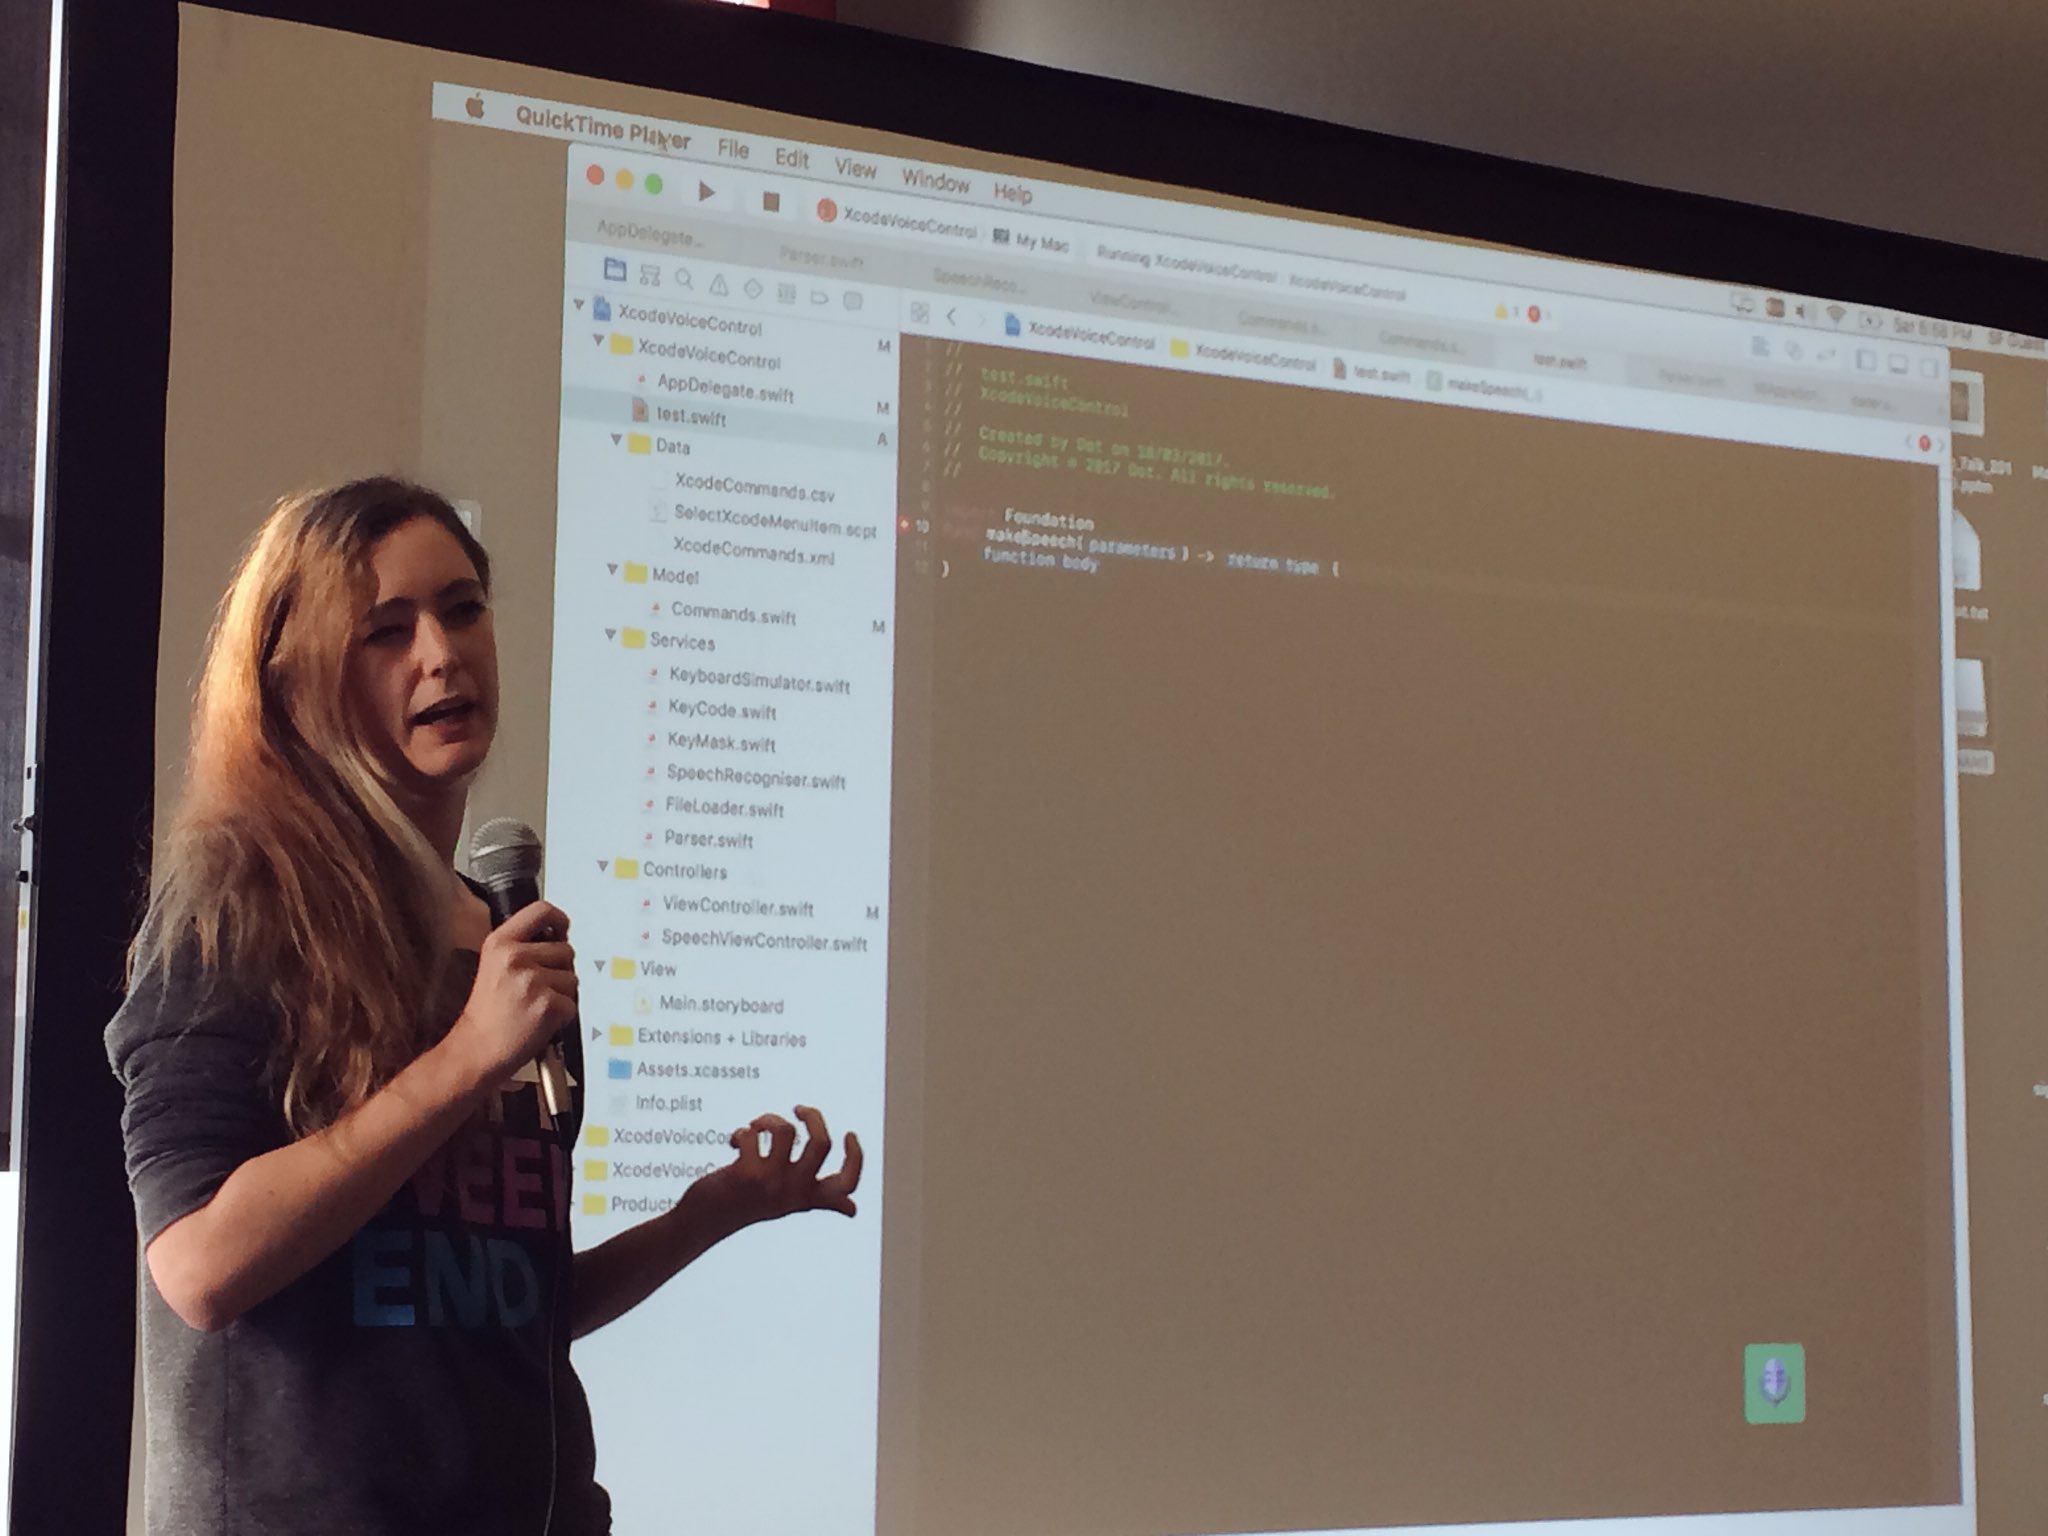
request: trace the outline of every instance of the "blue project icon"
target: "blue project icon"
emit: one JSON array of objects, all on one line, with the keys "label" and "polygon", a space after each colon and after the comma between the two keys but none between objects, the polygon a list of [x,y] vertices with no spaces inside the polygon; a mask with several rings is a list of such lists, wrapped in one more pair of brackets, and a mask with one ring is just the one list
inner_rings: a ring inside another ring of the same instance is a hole
[{"label": "blue project icon", "polygon": [[625,281],[627,277],[627,263],[623,258],[608,256],[604,258],[604,277],[606,281]]},{"label": "blue project icon", "polygon": [[630,1059],[616,1058],[609,1058],[608,1063],[608,1078],[615,1080],[629,1080],[632,1076],[633,1065]]},{"label": "blue project icon", "polygon": [[596,295],[592,303],[592,311],[593,319],[597,321],[610,321],[612,317],[612,307],[608,299],[602,295]]},{"label": "blue project icon", "polygon": [[1005,335],[1013,337],[1021,335],[1021,323],[1019,317],[1014,313],[1005,313]]}]

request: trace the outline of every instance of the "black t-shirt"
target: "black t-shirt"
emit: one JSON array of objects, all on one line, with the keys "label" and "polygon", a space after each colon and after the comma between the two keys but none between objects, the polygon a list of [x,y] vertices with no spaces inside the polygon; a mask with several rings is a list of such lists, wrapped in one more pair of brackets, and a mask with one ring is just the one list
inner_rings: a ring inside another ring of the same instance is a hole
[{"label": "black t-shirt", "polygon": [[[543,1536],[596,1536],[610,1530],[609,1498],[595,1480],[595,1449],[586,1398],[569,1360],[569,1156],[581,1113],[580,1050],[570,1046],[577,1104],[568,1124],[547,1128],[535,1083],[512,1084],[422,1166],[348,1243],[277,1294],[213,1334],[191,1329],[169,1309],[143,1265],[141,1331],[147,1435],[146,1514],[150,1536]],[[290,1142],[277,1083],[266,1069],[278,1029],[271,1006],[230,977],[203,984],[195,965],[179,963],[167,983],[155,968],[143,974],[105,1034],[110,1061],[126,1089],[123,1138],[142,1243],[207,1202],[241,1163]],[[474,983],[476,954],[456,952],[443,996],[431,1008],[434,1038],[446,1032]]]}]

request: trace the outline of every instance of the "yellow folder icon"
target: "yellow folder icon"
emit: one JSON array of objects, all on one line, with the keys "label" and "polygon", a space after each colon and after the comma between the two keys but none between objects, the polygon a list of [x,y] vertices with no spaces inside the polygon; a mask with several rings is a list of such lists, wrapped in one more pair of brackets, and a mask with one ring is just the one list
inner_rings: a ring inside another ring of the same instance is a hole
[{"label": "yellow folder icon", "polygon": [[638,584],[649,582],[649,566],[643,563],[628,561],[623,564],[623,578],[626,582]]},{"label": "yellow folder icon", "polygon": [[585,1182],[607,1181],[609,1173],[608,1163],[600,1160],[586,1160],[583,1164],[582,1172]]},{"label": "yellow folder icon", "polygon": [[609,1044],[614,1047],[628,1047],[634,1044],[635,1032],[632,1026],[612,1024],[608,1032]]},{"label": "yellow folder icon", "polygon": [[619,333],[611,333],[609,340],[609,351],[615,355],[630,355],[633,351],[633,342],[629,336]]},{"label": "yellow folder icon", "polygon": [[627,445],[629,453],[643,455],[651,453],[651,437],[644,433],[628,433],[627,438]]},{"label": "yellow folder icon", "polygon": [[610,1145],[610,1131],[608,1127],[596,1125],[587,1125],[584,1130],[584,1138],[587,1145],[595,1147]]},{"label": "yellow folder icon", "polygon": [[645,631],[637,628],[626,627],[621,629],[620,636],[622,647],[629,649],[645,649],[647,644],[647,636]]},{"label": "yellow folder icon", "polygon": [[636,974],[636,962],[631,958],[614,956],[611,963],[611,978],[617,980],[631,980]]},{"label": "yellow folder icon", "polygon": [[1170,355],[1176,359],[1185,359],[1191,355],[1191,346],[1187,340],[1177,337],[1170,340]]},{"label": "yellow folder icon", "polygon": [[632,880],[640,877],[640,865],[638,859],[628,858],[616,858],[613,863],[616,877],[623,880]]},{"label": "yellow folder icon", "polygon": [[608,1203],[606,1197],[600,1194],[585,1194],[582,1201],[582,1213],[587,1216],[601,1216],[606,1214]]}]

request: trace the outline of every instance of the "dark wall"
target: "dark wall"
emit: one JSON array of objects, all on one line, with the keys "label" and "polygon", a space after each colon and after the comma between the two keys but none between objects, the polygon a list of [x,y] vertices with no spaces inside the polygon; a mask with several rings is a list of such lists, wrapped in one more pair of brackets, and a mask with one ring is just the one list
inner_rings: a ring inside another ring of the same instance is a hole
[{"label": "dark wall", "polygon": [[0,1168],[12,1166],[16,961],[22,839],[14,824],[23,814],[29,586],[35,446],[35,397],[38,354],[49,28],[49,6],[36,0],[10,0],[3,28],[9,45],[0,51],[0,882],[0,1090]]},{"label": "dark wall", "polygon": [[[13,1532],[113,1536],[124,1528],[134,1367],[135,1239],[118,1135],[120,1093],[106,1062],[100,1032],[122,998],[125,949],[138,910],[152,810],[154,636],[160,604],[164,370],[168,361],[170,138],[164,126],[145,136],[118,131],[129,122],[171,123],[176,13],[171,4],[65,0],[63,46],[65,139],[57,173],[59,285],[51,332],[62,407],[51,420],[38,710],[33,894],[27,1027],[10,1031],[20,1050],[20,1262],[9,1518]],[[30,15],[34,0],[13,0],[0,56],[8,138],[0,195],[6,383],[4,480],[10,538],[26,553],[33,451],[33,387],[48,17]],[[20,757],[24,600],[4,602],[13,756],[0,770],[11,794]],[[103,302],[113,292],[134,305],[132,314]],[[101,429],[119,423],[118,445]]]},{"label": "dark wall", "polygon": [[2048,255],[2048,201],[2039,196],[2034,177],[2048,143],[2038,78],[2048,47],[2048,6],[2003,0],[1800,0],[1723,0],[1710,6],[1614,0],[1505,4],[1492,0],[1070,0],[839,0],[841,21],[1063,68],[1158,85],[1508,157],[2035,256]]}]

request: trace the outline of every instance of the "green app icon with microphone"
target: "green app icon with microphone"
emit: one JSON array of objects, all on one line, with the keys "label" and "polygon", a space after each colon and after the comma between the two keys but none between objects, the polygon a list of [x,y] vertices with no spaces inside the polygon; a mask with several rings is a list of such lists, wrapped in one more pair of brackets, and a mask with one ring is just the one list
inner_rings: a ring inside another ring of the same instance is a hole
[{"label": "green app icon with microphone", "polygon": [[1806,1416],[1806,1377],[1803,1345],[1793,1343],[1747,1344],[1744,1354],[1744,1401],[1746,1421],[1753,1425],[1801,1424]]}]

